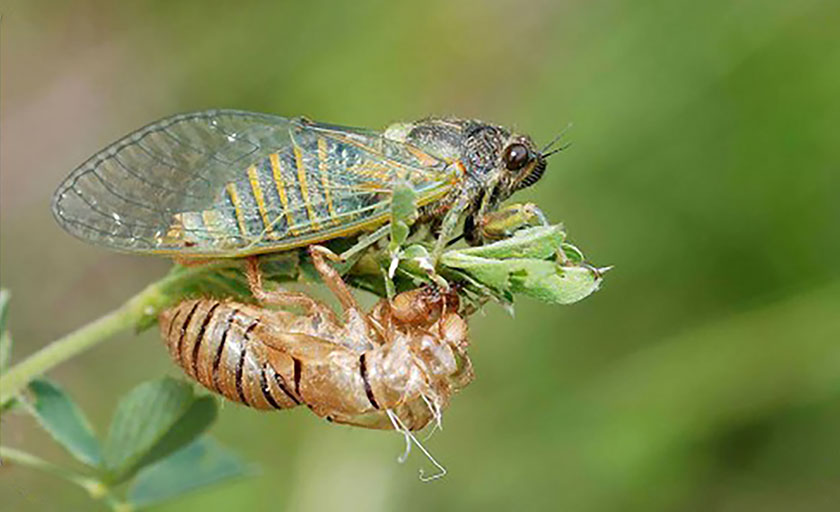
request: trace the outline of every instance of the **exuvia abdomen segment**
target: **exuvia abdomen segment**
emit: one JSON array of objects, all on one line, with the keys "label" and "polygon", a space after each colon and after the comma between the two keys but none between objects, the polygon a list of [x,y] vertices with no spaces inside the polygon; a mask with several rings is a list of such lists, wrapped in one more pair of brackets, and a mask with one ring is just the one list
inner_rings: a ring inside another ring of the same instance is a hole
[{"label": "exuvia abdomen segment", "polygon": [[[262,410],[285,409],[304,404],[318,415],[332,421],[371,428],[389,429],[394,428],[385,411],[391,408],[411,430],[422,428],[433,419],[435,412],[429,405],[434,401],[440,407],[447,405],[452,386],[462,387],[472,379],[468,361],[454,366],[455,357],[447,341],[401,334],[388,343],[371,339],[366,350],[352,349],[341,342],[348,334],[339,326],[309,324],[306,317],[237,302],[211,299],[185,300],[162,313],[159,318],[160,328],[173,360],[191,377],[208,389],[237,402]],[[448,378],[458,375],[458,384],[449,383]]]}]

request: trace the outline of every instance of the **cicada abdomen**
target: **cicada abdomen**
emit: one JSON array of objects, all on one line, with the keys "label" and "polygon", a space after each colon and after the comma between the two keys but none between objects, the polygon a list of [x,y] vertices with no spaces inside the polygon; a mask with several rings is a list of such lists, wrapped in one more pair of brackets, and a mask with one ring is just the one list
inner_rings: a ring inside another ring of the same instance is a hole
[{"label": "cicada abdomen", "polygon": [[258,278],[252,278],[255,295],[261,301],[278,305],[303,307],[305,315],[236,302],[211,299],[186,300],[160,314],[160,328],[174,361],[191,377],[209,389],[235,401],[260,409],[283,409],[304,405],[326,420],[370,428],[385,429],[397,428],[391,415],[395,414],[408,430],[422,429],[448,405],[452,393],[466,386],[472,379],[472,367],[466,352],[468,337],[466,321],[458,312],[457,296],[426,287],[398,294],[392,301],[382,300],[368,313],[360,310],[339,276],[312,250],[315,265],[346,308],[342,319],[325,305],[300,293],[262,291]]}]

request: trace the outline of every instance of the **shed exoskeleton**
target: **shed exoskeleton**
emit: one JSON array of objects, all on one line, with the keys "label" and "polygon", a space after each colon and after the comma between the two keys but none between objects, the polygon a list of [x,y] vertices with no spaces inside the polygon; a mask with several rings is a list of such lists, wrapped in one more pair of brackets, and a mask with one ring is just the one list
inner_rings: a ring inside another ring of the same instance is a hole
[{"label": "shed exoskeleton", "polygon": [[439,418],[454,392],[466,386],[474,377],[467,352],[468,330],[456,293],[426,286],[398,294],[392,300],[382,299],[367,313],[363,311],[336,270],[324,259],[334,255],[319,245],[308,248],[316,269],[341,304],[344,313],[339,316],[326,305],[300,292],[264,290],[256,258],[249,261],[249,284],[260,305],[206,298],[186,300],[159,314],[160,329],[172,357],[185,373],[207,388],[232,400],[260,409],[288,409],[302,404],[327,421],[377,429],[418,430]]}]

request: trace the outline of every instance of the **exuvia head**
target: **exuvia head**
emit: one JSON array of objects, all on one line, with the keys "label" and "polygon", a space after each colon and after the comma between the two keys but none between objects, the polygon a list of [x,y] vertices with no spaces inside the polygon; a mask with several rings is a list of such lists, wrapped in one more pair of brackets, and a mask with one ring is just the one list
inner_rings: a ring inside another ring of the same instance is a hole
[{"label": "exuvia head", "polygon": [[436,285],[427,285],[397,294],[390,302],[390,310],[395,319],[403,323],[419,326],[431,326],[445,313],[457,313],[460,304],[457,292],[460,287],[452,285],[448,291],[442,290]]}]

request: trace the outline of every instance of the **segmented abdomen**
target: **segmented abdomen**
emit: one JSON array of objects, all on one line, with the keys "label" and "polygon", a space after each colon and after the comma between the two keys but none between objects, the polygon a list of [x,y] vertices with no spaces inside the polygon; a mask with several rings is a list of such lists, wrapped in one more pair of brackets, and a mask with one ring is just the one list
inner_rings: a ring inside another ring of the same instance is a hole
[{"label": "segmented abdomen", "polygon": [[206,299],[184,301],[159,315],[160,328],[172,357],[188,375],[212,391],[217,392],[232,400],[260,409],[285,409],[300,405],[300,362],[278,353],[269,353],[265,346],[253,338],[253,331],[261,322],[259,309],[243,304]]},{"label": "segmented abdomen", "polygon": [[352,220],[368,218],[387,212],[391,177],[388,170],[378,165],[356,147],[333,139],[308,133],[300,133],[290,148],[271,154],[242,170],[240,178],[225,184],[212,208],[201,212],[184,212],[179,219],[187,233],[208,237],[212,241],[225,240],[234,244],[257,240],[290,240],[346,225]]},{"label": "segmented abdomen", "polygon": [[[404,351],[399,362],[389,370],[384,367],[382,357],[390,351],[379,347],[363,352],[350,350],[334,341],[298,332],[290,332],[288,325],[271,311],[247,304],[209,299],[185,300],[159,315],[160,328],[173,360],[191,377],[210,390],[221,394],[229,399],[259,409],[285,409],[304,404],[318,415],[330,421],[376,429],[392,429],[393,425],[386,413],[386,407],[391,407],[411,430],[423,428],[432,418],[432,413],[425,401],[406,387],[406,379],[417,372]],[[379,403],[382,398],[389,400],[390,406]]]}]

